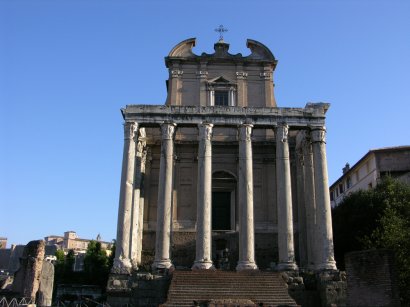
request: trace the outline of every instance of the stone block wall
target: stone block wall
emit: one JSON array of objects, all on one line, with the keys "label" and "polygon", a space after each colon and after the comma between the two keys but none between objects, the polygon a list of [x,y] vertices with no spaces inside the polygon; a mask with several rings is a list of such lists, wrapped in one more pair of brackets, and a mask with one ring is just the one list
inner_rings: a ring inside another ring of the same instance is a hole
[{"label": "stone block wall", "polygon": [[396,306],[400,306],[399,295],[396,282],[394,262],[394,257],[391,251],[383,249],[384,250],[373,250],[350,252],[345,255],[345,262],[347,277],[347,306],[354,307],[371,307],[375,306],[382,307],[387,306],[391,307]]}]

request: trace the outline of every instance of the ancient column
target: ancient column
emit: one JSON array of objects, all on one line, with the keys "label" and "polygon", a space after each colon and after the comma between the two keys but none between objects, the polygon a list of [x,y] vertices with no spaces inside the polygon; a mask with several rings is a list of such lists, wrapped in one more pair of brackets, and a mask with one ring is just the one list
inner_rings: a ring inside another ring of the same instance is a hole
[{"label": "ancient column", "polygon": [[308,266],[307,245],[306,215],[306,209],[304,195],[305,197],[304,176],[304,164],[303,153],[304,131],[298,131],[296,138],[296,184],[297,194],[298,220],[298,234],[299,256],[299,266],[305,268]]},{"label": "ancient column", "polygon": [[330,197],[328,187],[328,179],[327,164],[325,142],[325,135],[326,131],[325,127],[314,127],[311,132],[311,136],[314,167],[315,189],[316,219],[315,239],[316,245],[315,247],[318,252],[318,257],[316,266],[316,270],[336,270],[336,263],[334,259],[333,241],[331,213]]},{"label": "ancient column", "polygon": [[157,214],[156,241],[155,258],[153,265],[152,265],[154,269],[168,269],[173,266],[170,257],[170,242],[171,220],[171,206],[172,190],[173,168],[173,138],[175,127],[175,123],[165,123],[161,125],[162,138],[160,162],[159,183],[158,191]]},{"label": "ancient column", "polygon": [[315,239],[316,217],[315,192],[315,182],[314,177],[313,158],[312,147],[310,138],[309,134],[305,132],[305,137],[303,141],[302,149],[304,164],[304,180],[305,194],[304,194],[306,221],[307,244],[308,269],[315,269],[317,261],[317,253],[315,249]]},{"label": "ancient column", "polygon": [[254,225],[253,202],[253,167],[252,150],[251,135],[253,125],[249,124],[244,124],[239,127],[239,208],[239,260],[236,269],[237,271],[246,270],[253,270],[257,269],[254,257]]},{"label": "ancient column", "polygon": [[141,203],[141,195],[143,172],[145,172],[145,157],[146,153],[145,128],[139,128],[139,135],[136,147],[135,179],[134,180],[134,191],[132,212],[131,235],[131,240],[130,242],[131,246],[130,250],[131,254],[131,262],[134,269],[137,269],[141,259],[141,251],[142,251],[139,238],[140,234],[139,230],[140,226]]},{"label": "ancient column", "polygon": [[211,223],[212,211],[212,149],[211,141],[213,124],[199,124],[199,129],[198,166],[197,200],[197,218],[196,241],[196,257],[192,269],[208,269],[213,268],[211,251],[212,241],[212,227]]},{"label": "ancient column", "polygon": [[145,192],[146,194],[144,183],[146,172],[146,170],[147,150],[146,149],[142,151],[141,164],[141,175],[140,192],[140,196],[138,202],[139,207],[138,214],[138,218],[137,239],[137,243],[135,244],[137,249],[136,252],[135,260],[138,266],[141,263],[142,253],[143,227],[144,227],[144,212],[145,196]]},{"label": "ancient column", "polygon": [[278,221],[278,241],[279,257],[278,270],[296,270],[297,266],[295,262],[294,251],[293,226],[292,207],[291,179],[289,155],[288,134],[288,124],[279,124],[276,129],[276,155],[277,187],[277,199]]},{"label": "ancient column", "polygon": [[112,272],[115,273],[125,274],[130,273],[132,267],[130,258],[131,214],[134,188],[135,152],[135,140],[138,129],[138,124],[135,122],[126,122],[124,125],[124,143],[123,158],[121,180],[118,218],[117,229],[117,240],[115,256]]}]

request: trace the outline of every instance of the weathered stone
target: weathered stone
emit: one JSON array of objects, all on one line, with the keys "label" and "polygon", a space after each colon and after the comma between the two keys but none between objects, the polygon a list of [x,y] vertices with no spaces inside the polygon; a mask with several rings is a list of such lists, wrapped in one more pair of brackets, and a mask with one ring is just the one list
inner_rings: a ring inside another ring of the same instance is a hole
[{"label": "weathered stone", "polygon": [[52,300],[54,280],[54,266],[51,262],[44,260],[43,259],[42,269],[40,279],[40,283],[38,293],[37,305],[40,306],[51,306],[52,304]]},{"label": "weathered stone", "polygon": [[15,274],[12,289],[12,291],[19,293],[20,296],[24,297],[28,297],[35,301],[37,292],[39,288],[42,269],[44,257],[45,245],[44,241],[39,240],[37,241],[32,241],[27,244],[24,249],[23,255],[20,259],[20,268]]}]

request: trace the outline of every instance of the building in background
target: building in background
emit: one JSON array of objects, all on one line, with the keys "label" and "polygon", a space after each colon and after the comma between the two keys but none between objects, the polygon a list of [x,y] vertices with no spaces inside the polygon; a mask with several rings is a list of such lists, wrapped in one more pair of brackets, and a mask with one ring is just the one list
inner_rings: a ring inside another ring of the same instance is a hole
[{"label": "building in background", "polygon": [[[46,245],[56,245],[60,249],[65,251],[72,250],[76,252],[86,251],[88,246],[89,242],[94,239],[85,239],[79,238],[75,231],[66,231],[63,236],[51,235],[44,238]],[[101,243],[102,249],[109,250],[112,246],[112,242],[101,241],[101,236],[98,234],[95,240]]]},{"label": "building in background", "polygon": [[0,237],[0,249],[6,249],[7,243],[7,238],[5,237]]},{"label": "building in background", "polygon": [[364,190],[375,187],[380,179],[387,175],[388,175],[401,181],[410,184],[410,146],[398,146],[396,147],[389,147],[371,150],[365,155],[355,164],[351,168],[348,163],[343,169],[343,175],[330,186],[330,195],[332,207],[336,206],[350,193],[359,190]]}]

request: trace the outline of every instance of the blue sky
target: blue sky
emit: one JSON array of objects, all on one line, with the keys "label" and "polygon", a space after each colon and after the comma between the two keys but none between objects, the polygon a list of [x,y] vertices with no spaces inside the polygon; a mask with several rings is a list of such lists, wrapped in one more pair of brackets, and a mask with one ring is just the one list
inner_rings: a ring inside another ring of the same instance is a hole
[{"label": "blue sky", "polygon": [[327,117],[328,139],[327,149],[330,184],[338,178],[345,163],[354,163],[370,149],[375,148],[410,144],[409,120],[410,106],[410,1],[371,0],[281,1],[160,1],[52,0],[46,1],[0,0],[0,236],[9,237],[9,243],[24,244],[33,239],[74,229],[83,238],[95,238],[99,232],[104,240],[115,239],[123,139],[120,108],[128,104],[164,104],[166,96],[165,81],[167,77],[164,58],[176,43],[191,37],[197,37],[196,53],[211,52],[219,36],[213,31],[220,23],[229,29],[224,38],[231,45],[230,53],[250,54],[245,45],[247,38],[258,40],[270,48],[279,62],[275,74],[275,94],[279,107],[303,107],[308,102],[331,102]]}]

